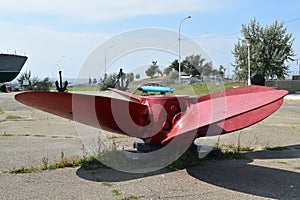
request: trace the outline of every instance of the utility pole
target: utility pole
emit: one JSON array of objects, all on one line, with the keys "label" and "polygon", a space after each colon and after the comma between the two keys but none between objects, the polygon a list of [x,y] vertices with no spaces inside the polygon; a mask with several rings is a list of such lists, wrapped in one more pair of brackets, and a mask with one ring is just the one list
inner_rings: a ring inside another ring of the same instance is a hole
[{"label": "utility pole", "polygon": [[181,26],[184,20],[185,21],[186,19],[190,19],[191,17],[192,16],[188,16],[181,20],[179,27],[179,40],[178,38],[179,44],[178,54],[178,58],[179,70],[178,68],[179,74],[179,78],[178,76],[179,80],[179,85],[181,82],[181,75],[180,77],[181,69],[181,63],[180,65],[181,60],[181,56],[180,53],[181,55],[180,49],[181,51],[180,47],[181,37],[181,31],[180,33],[181,29]]}]

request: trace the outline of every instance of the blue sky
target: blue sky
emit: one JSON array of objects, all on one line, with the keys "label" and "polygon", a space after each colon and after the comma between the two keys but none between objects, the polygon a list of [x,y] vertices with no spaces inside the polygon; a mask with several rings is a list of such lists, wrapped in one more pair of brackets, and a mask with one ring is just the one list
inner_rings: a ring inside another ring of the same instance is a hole
[{"label": "blue sky", "polygon": [[[232,71],[230,64],[234,61],[231,52],[240,35],[241,24],[247,24],[255,17],[262,26],[269,25],[276,20],[285,22],[289,33],[292,33],[295,38],[293,47],[298,59],[300,52],[300,18],[299,14],[300,2],[296,0],[285,1],[279,0],[173,0],[112,0],[108,1],[90,0],[25,0],[11,0],[1,2],[0,13],[0,52],[16,52],[20,54],[26,54],[29,58],[22,71],[30,69],[32,73],[41,78],[48,77],[56,77],[58,69],[62,69],[65,77],[76,77],[82,67],[84,62],[95,49],[109,39],[123,32],[148,27],[155,27],[178,31],[180,21],[187,16],[192,15],[191,19],[184,21],[181,28],[181,33],[197,42],[207,53],[216,67],[223,65]],[[295,62],[290,62],[291,70],[294,74],[298,69]],[[150,64],[153,58],[149,57],[149,62],[144,60],[145,64]],[[112,47],[109,51],[116,51]]]}]

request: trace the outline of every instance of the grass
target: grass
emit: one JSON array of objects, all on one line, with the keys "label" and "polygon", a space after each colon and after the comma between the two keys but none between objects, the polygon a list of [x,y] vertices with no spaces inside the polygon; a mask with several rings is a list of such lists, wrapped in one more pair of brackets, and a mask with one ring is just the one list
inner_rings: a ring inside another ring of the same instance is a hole
[{"label": "grass", "polygon": [[0,136],[6,136],[4,137],[9,136],[16,136],[12,134],[7,134],[5,131],[2,135],[1,133]]},{"label": "grass", "polygon": [[178,159],[168,166],[169,169],[174,170],[179,170],[184,169],[188,167],[198,165],[202,162],[206,160],[223,160],[244,159],[249,159],[246,155],[241,153],[243,150],[243,152],[248,151],[253,151],[253,148],[247,147],[240,147],[232,145],[224,145],[221,147],[218,146],[213,148],[213,150],[209,152],[207,156],[203,159],[198,158],[198,153],[195,148],[191,148],[187,151]]},{"label": "grass", "polygon": [[[229,83],[219,84],[220,85],[210,83],[206,84],[200,83],[194,84],[180,85],[176,84],[168,86],[174,88],[175,90],[174,94],[177,95],[181,95],[198,96],[202,96],[207,94],[210,93],[222,90],[239,86],[243,86],[246,84],[240,83],[235,83],[227,82]],[[131,90],[128,91],[131,92],[137,95],[139,95],[143,96],[159,94],[160,93],[146,93],[146,94],[140,91],[131,89]],[[167,93],[167,95],[174,95],[171,93]]]},{"label": "grass", "polygon": [[18,121],[22,119],[25,121],[33,121],[30,119],[25,119],[21,117],[13,115],[9,115],[4,118],[5,119],[0,120],[0,122],[11,121]]},{"label": "grass", "polygon": [[229,144],[225,145],[221,145],[221,147],[219,148],[221,148],[223,152],[233,152],[237,153],[244,152],[250,152],[254,150],[254,148],[248,146],[244,146]]},{"label": "grass", "polygon": [[32,136],[29,134],[9,134],[5,132],[2,134],[0,134],[0,138],[2,136],[6,137],[7,136]]},{"label": "grass", "polygon": [[131,195],[128,197],[122,198],[122,200],[138,200],[139,197],[132,195]]},{"label": "grass", "polygon": [[198,158],[197,152],[195,148],[190,148],[179,158],[167,167],[168,169],[175,170],[179,170],[184,169],[189,166],[193,166],[197,165],[201,163],[201,159]]},{"label": "grass", "polygon": [[42,160],[42,165],[37,167],[29,167],[27,168],[23,167],[6,172],[5,173],[19,174],[20,173],[28,173],[39,172],[47,170],[53,170],[61,168],[72,167],[76,167],[80,166],[85,168],[88,169],[88,166],[93,164],[97,164],[99,166],[104,166],[103,164],[101,165],[101,164],[95,157],[91,156],[90,156],[86,158],[75,157],[69,158],[65,158],[65,156],[63,152],[61,152],[61,160],[50,165],[49,166],[49,161],[47,157],[43,157]]},{"label": "grass", "polygon": [[111,183],[103,182],[101,182],[101,186],[102,185],[110,187],[115,186]]},{"label": "grass", "polygon": [[287,165],[289,164],[285,161],[278,161],[277,163]]},{"label": "grass", "polygon": [[5,132],[2,134],[0,134],[0,137],[12,136],[19,137],[25,137],[23,136],[29,137],[29,136],[33,137],[37,137],[41,138],[46,137],[55,138],[53,139],[57,138],[72,139],[75,137],[73,136],[56,136],[58,135],[51,136],[39,134],[32,135],[30,134],[9,134]]},{"label": "grass", "polygon": [[[116,146],[118,144],[114,143],[111,149],[100,152],[98,156],[94,156],[88,155],[85,148],[83,146],[83,157],[81,158],[79,157],[65,158],[64,152],[61,152],[61,158],[59,162],[56,162],[50,165],[47,157],[42,157],[42,165],[38,167],[31,167],[27,168],[23,167],[4,173],[27,173],[38,172],[46,170],[52,170],[61,168],[72,167],[77,167],[79,166],[87,170],[99,168],[109,168],[102,163],[108,163],[121,165],[126,168],[132,169],[130,162],[119,153]],[[220,160],[243,159],[249,159],[240,151],[252,151],[253,149],[249,147],[239,147],[232,145],[224,145],[221,147],[217,146],[203,159],[199,159],[197,149],[198,148],[192,147],[187,151],[178,159],[168,166],[167,168],[173,170],[178,170],[186,168],[192,166],[200,164],[204,160]],[[111,163],[113,159],[115,163]],[[101,184],[106,185],[106,182]],[[101,162],[97,159],[100,158]],[[101,183],[101,180],[97,181]]]},{"label": "grass", "polygon": [[5,119],[8,121],[16,121],[20,119],[21,119],[21,117],[12,115],[8,115],[8,117],[7,115]]},{"label": "grass", "polygon": [[[187,167],[194,166],[200,164],[204,160],[220,160],[243,159],[248,159],[245,155],[240,152],[243,148],[243,151],[247,150],[252,151],[252,148],[245,148],[241,147],[239,148],[233,145],[227,145],[222,147],[218,147],[212,150],[204,159],[200,159],[197,152],[196,148],[191,148],[187,151],[178,159],[168,166],[167,168],[173,170],[178,170],[183,169]],[[82,158],[79,157],[65,158],[64,152],[61,152],[61,158],[59,162],[56,162],[50,165],[47,157],[42,157],[42,165],[38,167],[29,167],[27,168],[23,167],[4,173],[15,173],[13,174],[22,173],[28,173],[39,172],[47,170],[53,170],[61,168],[72,167],[76,167],[80,166],[87,170],[91,169],[100,168],[109,168],[98,160],[96,156],[88,156],[83,148],[84,154]],[[105,156],[100,158],[106,160],[107,157],[112,158],[116,158],[116,163],[120,164],[121,163],[130,167],[130,163],[127,161],[117,153],[116,147],[107,152],[103,153],[98,156]],[[104,185],[111,186],[106,183],[101,183]]]},{"label": "grass", "polygon": [[262,149],[264,150],[277,151],[283,151],[289,149],[286,147],[273,147],[267,146]]},{"label": "grass", "polygon": [[121,192],[119,190],[115,189],[113,189],[112,192],[113,196],[116,197],[120,196],[121,194]]},{"label": "grass", "polygon": [[238,150],[238,147],[233,148],[235,149],[220,149],[222,148],[216,149],[214,150],[209,153],[205,159],[210,160],[227,160],[244,159],[249,159],[246,155],[241,153],[242,152]]},{"label": "grass", "polygon": [[37,172],[41,171],[40,168],[36,167],[27,168],[23,167],[21,167],[21,168],[10,171],[9,173],[15,174],[30,173]]}]

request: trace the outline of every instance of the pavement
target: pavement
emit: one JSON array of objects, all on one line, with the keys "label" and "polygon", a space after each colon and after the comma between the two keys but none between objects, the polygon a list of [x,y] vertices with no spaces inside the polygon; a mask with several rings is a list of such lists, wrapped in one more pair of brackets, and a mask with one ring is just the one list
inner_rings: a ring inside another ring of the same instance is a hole
[{"label": "pavement", "polygon": [[[31,173],[13,174],[7,172],[16,169],[40,166],[46,158],[50,164],[60,160],[63,152],[64,157],[68,158],[84,156],[83,145],[74,122],[24,106],[14,100],[15,93],[0,93],[0,191],[0,199],[114,199],[202,199],[300,199],[300,95],[287,95],[283,105],[279,110],[268,118],[257,124],[237,132],[218,137],[198,139],[197,142],[204,144],[211,144],[217,141],[220,145],[250,147],[255,151],[244,153],[249,159],[211,160],[203,161],[198,165],[175,171],[164,169],[154,172],[137,174],[121,172],[113,169],[101,168],[86,169],[81,167],[57,169]],[[282,147],[281,151],[265,150],[267,147]]]},{"label": "pavement", "polygon": [[300,94],[289,94],[284,98],[287,100],[300,100]]}]

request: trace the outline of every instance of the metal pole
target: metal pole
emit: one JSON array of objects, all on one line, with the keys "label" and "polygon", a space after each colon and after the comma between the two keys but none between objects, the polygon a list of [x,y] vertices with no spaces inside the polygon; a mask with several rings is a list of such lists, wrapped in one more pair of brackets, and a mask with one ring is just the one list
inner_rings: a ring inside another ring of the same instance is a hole
[{"label": "metal pole", "polygon": [[251,78],[250,65],[251,67],[250,58],[251,60],[250,53],[250,41],[247,41],[248,53],[248,86],[251,85]]},{"label": "metal pole", "polygon": [[179,78],[178,76],[179,80],[179,84],[181,84],[181,78],[180,74],[181,70],[181,63],[180,65],[181,60],[180,47],[181,35],[180,30],[181,32],[181,26],[184,20],[191,18],[191,16],[189,16],[181,20],[179,27],[179,37],[178,42],[179,40],[179,44],[178,48],[179,46],[178,53],[178,58],[179,70],[178,68],[179,74]]},{"label": "metal pole", "polygon": [[297,59],[297,64],[299,68],[298,74],[300,75],[300,66],[299,59]]},{"label": "metal pole", "polygon": [[246,32],[244,35],[247,43],[248,53],[248,80],[247,78],[248,82],[248,86],[251,85],[251,70],[250,72],[251,68],[251,66],[250,59],[251,61],[250,51],[251,39],[250,35]]}]

